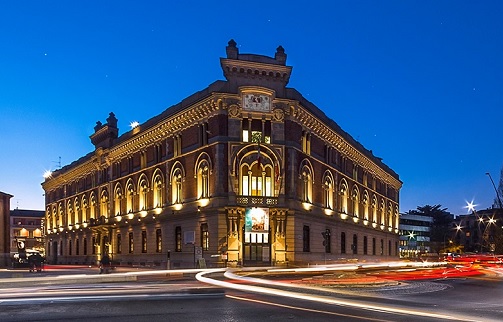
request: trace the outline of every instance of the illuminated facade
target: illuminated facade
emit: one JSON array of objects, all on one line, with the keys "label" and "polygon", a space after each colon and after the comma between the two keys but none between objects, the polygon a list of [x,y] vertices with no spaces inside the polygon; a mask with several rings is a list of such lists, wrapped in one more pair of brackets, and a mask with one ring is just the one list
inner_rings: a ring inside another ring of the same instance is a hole
[{"label": "illuminated facade", "polygon": [[10,253],[12,254],[18,252],[18,242],[22,241],[25,248],[36,250],[44,254],[44,248],[43,233],[45,212],[42,210],[35,210],[15,209],[10,211]]},{"label": "illuminated facade", "polygon": [[343,258],[374,259],[398,258],[399,191],[402,184],[396,174],[293,88],[286,87],[292,68],[286,65],[286,55],[281,45],[273,57],[240,53],[232,39],[226,49],[227,57],[219,59],[226,81],[217,81],[142,124],[119,136],[116,117],[112,112],[104,125],[98,122],[90,138],[95,147],[94,151],[48,176],[43,184],[46,198],[47,254],[50,261],[61,263],[87,263],[95,261],[106,251],[117,263],[165,267],[168,260],[172,268],[193,266],[202,262],[209,266],[224,265],[273,265],[313,263]]}]

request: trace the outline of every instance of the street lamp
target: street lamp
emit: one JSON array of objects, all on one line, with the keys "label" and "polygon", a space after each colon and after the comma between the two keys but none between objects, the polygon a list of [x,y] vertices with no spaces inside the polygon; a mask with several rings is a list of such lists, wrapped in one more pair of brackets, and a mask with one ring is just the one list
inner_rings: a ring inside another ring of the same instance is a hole
[{"label": "street lamp", "polygon": [[498,190],[497,190],[494,182],[492,178],[490,173],[488,172],[485,173],[487,174],[490,179],[492,183],[494,189],[498,200],[499,208],[502,209],[503,209],[503,205],[499,195]]}]

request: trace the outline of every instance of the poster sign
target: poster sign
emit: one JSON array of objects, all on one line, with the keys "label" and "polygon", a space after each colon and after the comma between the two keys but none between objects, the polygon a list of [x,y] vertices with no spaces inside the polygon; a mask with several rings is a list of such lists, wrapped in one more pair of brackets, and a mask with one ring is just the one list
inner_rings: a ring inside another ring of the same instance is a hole
[{"label": "poster sign", "polygon": [[17,245],[18,253],[25,253],[26,251],[25,244],[25,240],[24,238],[22,239],[17,239]]},{"label": "poster sign", "polygon": [[198,260],[202,258],[203,258],[203,251],[201,246],[195,246],[194,249],[194,255],[196,260]]},{"label": "poster sign", "polygon": [[245,212],[245,232],[268,232],[269,228],[269,208],[259,208],[253,207],[255,208],[247,208]]}]

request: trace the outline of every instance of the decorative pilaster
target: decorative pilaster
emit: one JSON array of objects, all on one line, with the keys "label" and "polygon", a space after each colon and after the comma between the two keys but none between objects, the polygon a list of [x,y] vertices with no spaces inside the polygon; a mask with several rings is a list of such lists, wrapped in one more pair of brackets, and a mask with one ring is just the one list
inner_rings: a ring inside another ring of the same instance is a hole
[{"label": "decorative pilaster", "polygon": [[239,254],[240,254],[241,243],[240,242],[240,222],[242,221],[242,217],[243,213],[241,209],[237,208],[228,208],[227,211],[227,260],[230,265],[239,263],[240,258]]}]

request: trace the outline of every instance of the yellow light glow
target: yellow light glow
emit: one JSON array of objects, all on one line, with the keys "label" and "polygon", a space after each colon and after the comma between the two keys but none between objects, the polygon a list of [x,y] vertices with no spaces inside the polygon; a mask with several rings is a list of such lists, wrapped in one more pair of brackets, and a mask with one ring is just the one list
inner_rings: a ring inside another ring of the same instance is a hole
[{"label": "yellow light glow", "polygon": [[333,214],[333,211],[330,209],[326,208],[324,211],[327,216],[329,216]]},{"label": "yellow light glow", "polygon": [[138,121],[133,121],[130,123],[130,127],[133,129],[139,126],[140,125]]},{"label": "yellow light glow", "polygon": [[359,221],[359,218],[355,216],[353,216],[353,222],[356,223]]},{"label": "yellow light glow", "polygon": [[344,220],[346,220],[348,217],[348,215],[344,213],[340,213],[340,218]]},{"label": "yellow light glow", "polygon": [[142,217],[146,217],[147,215],[147,211],[146,210],[142,210],[141,212],[140,210],[140,216]]},{"label": "yellow light glow", "polygon": [[203,198],[198,200],[198,204],[200,207],[204,207],[208,205],[210,201],[210,199],[208,198]]},{"label": "yellow light glow", "polygon": [[162,208],[160,207],[158,207],[154,209],[154,213],[158,215],[162,212]]},{"label": "yellow light glow", "polygon": [[51,177],[52,175],[52,171],[48,170],[46,170],[43,175],[44,178],[47,179]]},{"label": "yellow light glow", "polygon": [[312,205],[310,203],[304,202],[303,201],[302,205],[304,209],[309,211],[311,209]]},{"label": "yellow light glow", "polygon": [[174,210],[181,210],[183,206],[181,203],[177,203],[179,204],[176,204],[173,206]]},{"label": "yellow light glow", "polygon": [[122,220],[122,216],[116,216],[116,221],[119,222]]}]

